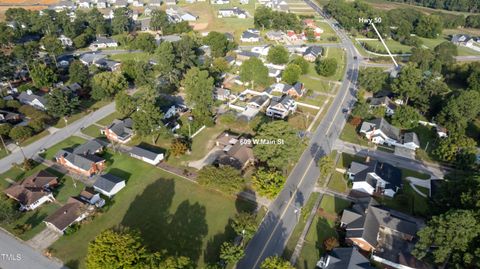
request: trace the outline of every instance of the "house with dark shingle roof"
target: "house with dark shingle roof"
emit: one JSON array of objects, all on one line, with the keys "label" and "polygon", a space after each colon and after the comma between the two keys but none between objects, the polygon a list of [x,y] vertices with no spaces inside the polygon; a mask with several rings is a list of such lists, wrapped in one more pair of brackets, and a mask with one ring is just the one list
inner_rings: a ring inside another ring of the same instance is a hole
[{"label": "house with dark shingle roof", "polygon": [[256,42],[259,42],[260,40],[260,35],[258,32],[250,30],[247,30],[243,32],[240,39],[242,43],[243,42],[250,43]]},{"label": "house with dark shingle roof", "polygon": [[321,269],[372,269],[374,268],[370,263],[368,259],[360,253],[356,247],[347,247],[343,248],[335,248],[329,253],[323,256],[320,261],[318,261],[316,266]]},{"label": "house with dark shingle roof", "polygon": [[341,227],[345,228],[346,232],[346,242],[356,246],[364,251],[372,253],[372,259],[383,264],[396,268],[422,268],[432,268],[423,262],[418,260],[410,254],[415,244],[417,232],[424,226],[424,221],[411,216],[386,207],[382,206],[372,198],[368,199],[362,199],[350,208],[344,210],[341,219]]},{"label": "house with dark shingle roof", "polygon": [[155,165],[159,164],[164,158],[164,154],[162,153],[158,153],[139,147],[135,146],[137,147],[132,147],[129,153],[131,157],[141,160],[150,164]]},{"label": "house with dark shingle roof", "polygon": [[51,188],[54,188],[58,183],[58,177],[54,176],[46,171],[42,170],[26,178],[20,182],[14,184],[4,190],[4,193],[10,198],[15,200],[20,203],[20,210],[33,210],[40,206],[46,202],[52,202],[55,200],[51,191]]},{"label": "house with dark shingle roof", "polygon": [[371,98],[369,104],[370,108],[374,108],[381,107],[385,108],[385,114],[388,116],[392,116],[394,113],[397,107],[397,106],[388,96],[384,96],[382,97],[375,98]]},{"label": "house with dark shingle roof", "polygon": [[371,195],[376,194],[384,195],[392,198],[402,186],[402,175],[401,170],[387,163],[383,163],[378,161],[370,161],[366,164],[353,161],[351,164],[347,172],[349,178],[353,183],[352,190],[364,192]]},{"label": "house with dark shingle roof", "polygon": [[216,138],[216,146],[223,150],[214,162],[220,166],[230,166],[236,169],[241,170],[245,169],[248,165],[254,164],[255,160],[253,153],[252,144],[244,144],[240,142],[242,138],[241,136],[227,132],[224,132]]},{"label": "house with dark shingle roof", "polygon": [[323,48],[319,46],[309,46],[302,55],[304,59],[310,62],[314,62],[318,57],[322,55],[323,51]]},{"label": "house with dark shingle roof", "polygon": [[21,92],[17,98],[18,99],[20,103],[29,105],[41,110],[46,110],[47,100],[43,97],[35,94],[30,90],[28,90],[24,92]]},{"label": "house with dark shingle roof", "polygon": [[121,120],[115,119],[111,124],[101,131],[107,138],[108,139],[112,141],[124,144],[130,141],[134,134],[133,129],[133,122],[131,118],[126,118],[128,119]]},{"label": "house with dark shingle roof", "polygon": [[65,205],[60,208],[44,220],[45,224],[50,228],[60,233],[64,233],[67,228],[73,224],[81,221],[87,217],[89,213],[88,210],[88,206],[82,201],[76,198],[70,197]]},{"label": "house with dark shingle roof", "polygon": [[105,167],[105,159],[96,155],[97,154],[102,152],[107,143],[101,140],[97,139],[93,139],[79,146],[74,149],[63,149],[58,152],[55,156],[57,162],[73,172],[81,174],[89,177],[102,171]]},{"label": "house with dark shingle roof", "polygon": [[272,117],[283,119],[289,115],[290,114],[295,112],[297,107],[297,105],[295,101],[288,95],[284,95],[280,97],[274,96],[274,98],[273,96],[269,105],[266,110],[266,115]]},{"label": "house with dark shingle roof", "polygon": [[105,174],[101,175],[96,175],[96,180],[93,186],[94,190],[110,198],[114,196],[116,194],[122,189],[126,186],[125,181],[125,180],[111,174]]},{"label": "house with dark shingle roof", "polygon": [[371,121],[364,121],[360,129],[360,133],[364,134],[366,138],[376,144],[386,144],[390,146],[397,146],[412,150],[415,150],[420,147],[418,137],[415,133],[411,132],[406,133],[402,134],[399,129],[393,126],[389,123],[383,118],[378,118]]}]

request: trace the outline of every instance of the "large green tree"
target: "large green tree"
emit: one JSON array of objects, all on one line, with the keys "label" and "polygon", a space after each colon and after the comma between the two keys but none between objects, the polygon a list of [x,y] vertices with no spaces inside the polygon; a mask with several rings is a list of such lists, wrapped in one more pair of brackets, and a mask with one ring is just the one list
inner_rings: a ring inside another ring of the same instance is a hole
[{"label": "large green tree", "polygon": [[260,266],[260,269],[294,269],[294,267],[287,261],[277,256],[270,256],[272,257],[267,257],[262,263]]},{"label": "large green tree", "polygon": [[118,8],[114,10],[114,16],[111,22],[111,24],[112,30],[114,34],[122,34],[122,33],[131,31],[133,29],[134,23],[131,17],[131,10],[127,8]]},{"label": "large green tree", "polygon": [[245,179],[241,176],[239,171],[232,167],[228,166],[217,168],[214,166],[205,166],[199,171],[197,180],[200,185],[202,185],[217,189],[223,192],[230,194],[235,194],[243,189],[245,183]]},{"label": "large green tree", "polygon": [[34,85],[39,88],[48,87],[50,87],[53,83],[57,81],[57,76],[53,70],[51,68],[44,64],[33,64],[30,69],[30,75],[32,79]]},{"label": "large green tree", "polygon": [[139,102],[139,105],[137,109],[132,115],[133,124],[133,128],[136,132],[138,134],[142,136],[152,136],[152,142],[154,145],[158,135],[163,134],[167,134],[166,128],[163,124],[162,120],[163,118],[163,114],[160,109],[155,102],[155,99],[151,100],[146,100],[143,102]]},{"label": "large green tree", "polygon": [[240,68],[240,78],[243,82],[247,83],[252,83],[252,88],[257,84],[264,86],[268,84],[268,69],[259,58],[251,58],[245,61],[244,61]]},{"label": "large green tree", "polygon": [[88,85],[89,83],[89,72],[88,67],[81,62],[76,60],[71,63],[69,67],[69,82],[72,83],[78,83],[84,87]]},{"label": "large green tree", "polygon": [[405,129],[410,129],[414,128],[419,125],[418,121],[421,119],[420,115],[416,109],[410,106],[406,105],[402,105],[396,109],[394,114],[392,117],[392,123],[396,126]]},{"label": "large green tree", "polygon": [[464,132],[469,122],[473,120],[479,115],[480,111],[480,92],[476,91],[462,91],[459,96],[450,99],[447,103],[442,109],[438,116],[438,121],[450,131],[453,132]]},{"label": "large green tree", "polygon": [[249,241],[253,237],[256,232],[257,228],[257,223],[255,214],[254,214],[247,212],[241,212],[237,214],[236,214],[233,220],[231,225],[233,230],[235,231],[237,235],[239,235],[243,236],[245,241]]},{"label": "large green tree", "polygon": [[422,80],[422,73],[420,69],[417,69],[414,65],[410,64],[403,67],[399,73],[398,77],[393,81],[392,86],[392,91],[401,96],[404,100],[407,105],[410,98],[414,99],[418,97],[421,93],[420,89],[420,84]]},{"label": "large green tree", "polygon": [[225,35],[225,34],[214,31],[210,31],[207,36],[203,38],[203,42],[204,44],[209,46],[211,50],[211,56],[214,57],[221,57],[225,56],[228,51],[232,48],[232,45]]},{"label": "large green tree", "polygon": [[368,91],[371,92],[376,93],[385,88],[388,78],[388,73],[383,70],[384,69],[378,68],[365,68],[367,69],[362,69],[360,70],[358,79],[360,86],[364,88]]},{"label": "large green tree", "polygon": [[328,77],[334,75],[337,69],[337,64],[338,66],[337,60],[334,58],[329,58],[321,59],[323,58],[318,58],[316,62],[315,69],[319,75]]},{"label": "large green tree", "polygon": [[297,159],[301,152],[301,148],[298,144],[302,143],[297,134],[297,131],[286,122],[284,121],[274,121],[261,125],[255,138],[258,142],[254,147],[254,154],[260,161],[265,162],[272,168],[284,169],[288,164]]},{"label": "large green tree", "polygon": [[137,105],[134,99],[126,93],[122,91],[117,94],[115,98],[116,112],[120,114],[120,116],[124,118],[129,116],[136,110],[137,106]]},{"label": "large green tree", "polygon": [[182,84],[185,89],[186,95],[186,101],[188,105],[192,108],[192,112],[194,119],[202,124],[211,124],[212,122],[213,111],[212,110],[214,102],[212,92],[214,80],[209,75],[208,71],[204,70],[203,71],[196,67],[194,67],[187,72],[183,81]]},{"label": "large green tree", "polygon": [[68,91],[60,89],[53,89],[50,93],[46,98],[47,103],[46,106],[48,113],[56,117],[60,117],[69,116],[74,113],[79,106],[80,102],[78,98],[72,91]]},{"label": "large green tree", "polygon": [[288,64],[282,74],[282,80],[289,84],[293,84],[292,85],[298,81],[302,72],[302,70],[298,65],[294,64]]},{"label": "large green tree", "polygon": [[281,45],[276,45],[278,46],[271,47],[268,52],[267,59],[270,63],[281,65],[281,64],[285,64],[288,62],[290,53],[288,51],[285,47]]},{"label": "large green tree", "polygon": [[270,199],[274,199],[282,189],[284,185],[285,181],[285,177],[281,173],[277,171],[270,171],[263,169],[259,169],[252,178],[253,187],[259,195],[264,196]]},{"label": "large green tree", "polygon": [[93,76],[91,83],[92,85],[91,97],[96,100],[109,99],[115,96],[119,92],[128,89],[128,84],[125,78],[122,73],[118,72],[102,72]]},{"label": "large green tree", "polygon": [[220,250],[220,258],[226,262],[228,264],[234,264],[240,260],[244,255],[244,250],[242,246],[240,245],[235,245],[229,242],[225,242],[221,245]]},{"label": "large green tree", "polygon": [[19,212],[16,205],[11,201],[6,198],[3,194],[1,198],[0,196],[0,223],[3,224],[10,224],[14,222],[19,216]]}]

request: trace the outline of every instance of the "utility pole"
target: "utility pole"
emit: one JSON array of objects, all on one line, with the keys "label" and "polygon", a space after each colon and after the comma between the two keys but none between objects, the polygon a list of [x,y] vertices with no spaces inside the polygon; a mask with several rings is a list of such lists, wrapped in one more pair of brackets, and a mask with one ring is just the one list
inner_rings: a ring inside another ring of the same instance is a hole
[{"label": "utility pole", "polygon": [[16,144],[19,148],[24,158],[24,160],[27,160],[27,158],[22,148],[18,142],[16,142]]},{"label": "utility pole", "polygon": [[2,135],[0,135],[0,138],[4,148],[7,154],[9,154],[9,150],[7,148]]}]

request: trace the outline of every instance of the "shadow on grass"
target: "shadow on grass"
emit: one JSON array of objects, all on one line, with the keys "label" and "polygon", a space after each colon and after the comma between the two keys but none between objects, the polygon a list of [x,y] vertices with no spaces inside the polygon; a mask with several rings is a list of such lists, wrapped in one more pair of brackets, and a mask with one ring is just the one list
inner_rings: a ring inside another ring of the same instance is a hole
[{"label": "shadow on grass", "polygon": [[192,203],[188,200],[185,200],[178,205],[175,213],[171,213],[172,202],[175,192],[175,181],[171,179],[161,179],[146,187],[144,192],[137,197],[130,206],[122,221],[122,225],[136,229],[140,231],[146,244],[151,251],[160,251],[165,250],[169,255],[184,256],[191,258],[193,262],[197,262],[201,254],[203,241],[208,232],[208,226],[206,222],[206,208],[198,203]]},{"label": "shadow on grass", "polygon": [[113,168],[109,170],[108,173],[118,177],[126,181],[127,184],[131,176],[131,173],[123,170],[121,169],[115,168]]}]

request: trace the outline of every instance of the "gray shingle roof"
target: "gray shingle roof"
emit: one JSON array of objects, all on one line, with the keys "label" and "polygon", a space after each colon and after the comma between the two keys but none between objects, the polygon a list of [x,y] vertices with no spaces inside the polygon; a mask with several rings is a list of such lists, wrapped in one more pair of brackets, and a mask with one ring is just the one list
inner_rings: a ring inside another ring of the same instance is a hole
[{"label": "gray shingle roof", "polygon": [[130,153],[136,155],[136,156],[140,156],[151,160],[155,160],[155,159],[159,154],[160,153],[156,153],[143,148],[137,147],[132,147],[132,150],[131,148]]},{"label": "gray shingle roof", "polygon": [[307,55],[314,55],[312,56],[317,57],[322,54],[323,50],[323,48],[319,46],[311,46],[307,48],[303,54],[304,56]]},{"label": "gray shingle roof", "polygon": [[359,253],[357,249],[353,247],[347,248],[337,248],[333,249],[329,256],[330,258],[328,265],[323,269],[366,269],[375,268],[370,265],[369,260]]},{"label": "gray shingle roof", "polygon": [[132,125],[133,127],[133,122],[130,117],[126,119],[122,120],[114,120],[107,128],[114,133],[119,137],[125,139],[129,137],[133,134]]},{"label": "gray shingle roof", "polygon": [[[378,118],[368,122],[364,122],[364,124],[362,124],[362,126],[361,130],[368,131],[369,131],[373,128],[381,130],[384,134],[393,139],[400,141],[400,130],[397,128],[388,123],[384,118]],[[370,130],[367,129],[370,128]]]},{"label": "gray shingle roof", "polygon": [[112,191],[115,186],[120,183],[124,181],[124,180],[111,174],[106,174],[102,175],[98,175],[96,180],[93,186],[106,192],[108,192]]},{"label": "gray shingle roof", "polygon": [[[361,182],[365,181],[375,188],[377,183],[376,179],[369,174],[374,173],[381,178],[386,182],[385,189],[391,189],[395,191],[400,188],[402,183],[401,170],[387,163],[383,163],[378,161],[371,161],[367,165],[356,163],[358,162],[352,162],[351,166],[354,170],[349,170],[354,176],[353,182]],[[351,172],[355,171],[355,173]]]},{"label": "gray shingle roof", "polygon": [[78,154],[93,154],[98,151],[102,149],[106,146],[108,145],[108,143],[99,139],[93,139],[77,147],[73,150],[73,153]]},{"label": "gray shingle roof", "polygon": [[412,142],[417,145],[420,146],[420,142],[416,133],[412,132],[408,132],[410,133],[405,133],[403,139],[403,143],[408,143]]},{"label": "gray shingle roof", "polygon": [[28,94],[27,92],[23,92],[18,96],[18,100],[22,103],[29,103],[35,100],[36,99],[45,106],[46,104],[46,99],[41,96],[34,94]]}]

